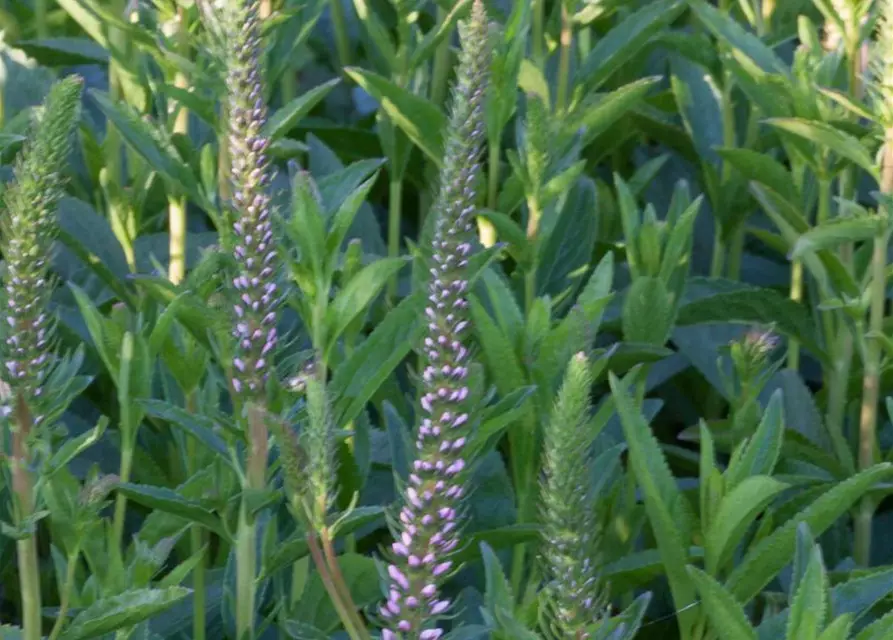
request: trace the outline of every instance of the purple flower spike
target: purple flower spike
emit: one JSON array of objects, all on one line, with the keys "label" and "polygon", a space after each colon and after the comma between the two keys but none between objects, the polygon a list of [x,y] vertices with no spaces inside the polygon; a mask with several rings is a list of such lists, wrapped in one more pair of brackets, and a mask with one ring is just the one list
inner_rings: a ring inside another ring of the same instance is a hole
[{"label": "purple flower spike", "polygon": [[249,2],[236,9],[240,14],[232,21],[236,29],[228,35],[233,44],[227,66],[227,97],[230,117],[228,138],[233,199],[231,203],[233,218],[231,248],[238,270],[233,280],[233,290],[238,292],[238,302],[233,308],[239,323],[237,329],[239,339],[233,359],[234,375],[239,382],[232,387],[240,394],[263,393],[269,369],[266,362],[276,345],[275,334],[267,328],[276,323],[278,303],[276,283],[271,280],[275,275],[270,195],[267,188],[270,183],[269,161],[264,152],[269,144],[263,133],[267,112],[262,97],[260,63],[262,52],[260,21],[256,2]]},{"label": "purple flower spike", "polygon": [[397,541],[392,547],[394,564],[389,567],[392,591],[398,592],[406,605],[398,616],[384,616],[392,626],[381,637],[385,639],[438,640],[444,631],[429,624],[448,611],[451,601],[439,597],[439,584],[448,577],[454,565],[447,557],[458,546],[462,515],[461,503],[468,461],[463,457],[469,426],[468,350],[464,340],[471,332],[466,296],[468,288],[467,259],[473,249],[475,185],[479,171],[478,159],[484,135],[484,99],[490,59],[487,44],[488,23],[481,0],[475,0],[470,21],[461,25],[462,51],[454,95],[439,194],[435,207],[435,231],[430,249],[432,258],[425,313],[428,333],[424,339],[421,399],[421,418],[416,437],[417,460],[413,461],[411,478],[404,491],[404,505],[397,523]]}]

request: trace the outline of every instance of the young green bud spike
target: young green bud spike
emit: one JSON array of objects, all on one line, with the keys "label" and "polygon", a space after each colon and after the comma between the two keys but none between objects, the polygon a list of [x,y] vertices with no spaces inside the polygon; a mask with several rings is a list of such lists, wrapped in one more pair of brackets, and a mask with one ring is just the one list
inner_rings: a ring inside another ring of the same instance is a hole
[{"label": "young green bud spike", "polygon": [[596,496],[591,494],[593,430],[590,421],[592,379],[589,360],[582,352],[571,359],[549,423],[545,431],[545,478],[542,490],[544,532],[542,554],[555,627],[558,637],[571,638],[586,638],[585,629],[598,620],[604,605],[601,586],[597,572],[598,524],[594,508]]}]

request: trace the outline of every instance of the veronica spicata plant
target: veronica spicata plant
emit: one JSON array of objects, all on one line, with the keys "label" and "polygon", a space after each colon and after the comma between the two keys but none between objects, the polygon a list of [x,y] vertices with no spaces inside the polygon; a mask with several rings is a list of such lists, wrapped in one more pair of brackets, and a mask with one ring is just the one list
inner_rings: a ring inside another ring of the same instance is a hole
[{"label": "veronica spicata plant", "polygon": [[467,385],[469,354],[464,338],[469,325],[466,295],[474,226],[475,202],[481,147],[485,132],[483,119],[489,62],[486,12],[480,0],[475,1],[469,21],[461,25],[462,51],[452,103],[444,162],[440,178],[440,191],[434,208],[435,222],[426,313],[428,330],[424,342],[421,407],[424,415],[417,432],[417,453],[404,494],[405,504],[399,516],[399,534],[392,546],[395,561],[387,567],[391,582],[388,598],[380,610],[391,626],[381,634],[385,640],[400,638],[431,640],[441,637],[443,630],[427,623],[448,611],[451,602],[439,596],[439,584],[454,567],[448,555],[459,545],[461,499],[465,492],[464,477],[469,465],[463,453],[470,427]]},{"label": "veronica spicata plant", "polygon": [[56,206],[63,194],[64,180],[63,170],[70,151],[72,134],[79,117],[82,80],[73,76],[57,83],[51,88],[33,130],[14,168],[14,181],[4,195],[5,210],[2,215],[2,252],[6,262],[3,277],[6,300],[0,381],[8,387],[10,405],[2,409],[9,419],[12,447],[8,462],[13,492],[15,524],[24,531],[17,541],[18,571],[22,602],[23,636],[26,640],[37,640],[42,637],[40,572],[34,518],[35,503],[31,447],[36,429],[42,426],[41,408],[43,386],[54,364],[53,339],[54,325],[48,309],[53,290],[50,263],[53,245],[58,233]]},{"label": "veronica spicata plant", "polygon": [[[230,243],[237,270],[231,287],[235,296],[233,323],[234,353],[231,363],[231,385],[237,410],[241,410],[248,443],[243,488],[246,495],[265,488],[268,451],[268,431],[264,414],[265,394],[276,338],[277,309],[279,300],[275,280],[277,274],[271,203],[268,191],[271,179],[267,150],[269,142],[262,132],[267,119],[261,75],[262,40],[258,1],[233,3],[225,17],[228,51],[226,62],[226,76],[228,128],[226,142],[231,163],[230,170],[233,222]],[[237,581],[236,626],[239,639],[252,637],[254,625],[257,533],[255,519],[245,498],[241,507],[237,544]]]}]

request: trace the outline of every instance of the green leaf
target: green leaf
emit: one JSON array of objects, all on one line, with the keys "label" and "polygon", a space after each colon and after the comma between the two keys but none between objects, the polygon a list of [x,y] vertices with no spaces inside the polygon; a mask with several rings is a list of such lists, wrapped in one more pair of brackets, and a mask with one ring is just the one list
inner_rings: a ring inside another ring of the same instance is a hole
[{"label": "green leaf", "polygon": [[655,277],[643,276],[636,279],[626,294],[623,303],[622,318],[624,341],[663,346],[673,329],[675,306],[662,280]]},{"label": "green leaf", "polygon": [[329,390],[333,399],[333,416],[336,426],[346,425],[355,418],[373,395],[416,344],[425,328],[422,321],[425,298],[423,294],[416,294],[401,301],[376,327],[372,333],[350,356],[335,369]]},{"label": "green leaf", "polygon": [[531,248],[525,232],[511,217],[501,212],[489,210],[478,210],[477,215],[493,224],[501,241],[508,243],[507,250],[521,265],[529,265]]},{"label": "green leaf", "polygon": [[[291,566],[297,561],[309,554],[309,546],[306,531],[298,530],[290,537],[275,547],[270,555],[264,558],[260,573],[260,579],[269,577],[275,572]],[[334,536],[346,536],[355,532],[362,527],[375,523],[384,522],[385,511],[382,507],[373,506],[369,507],[359,507],[345,513],[334,515],[329,518]]]},{"label": "green leaf", "polygon": [[329,233],[326,243],[326,249],[329,256],[328,267],[330,274],[335,268],[341,247],[360,209],[365,202],[370,190],[377,180],[377,173],[347,194],[340,204],[332,219]]},{"label": "green leaf", "polygon": [[753,437],[742,445],[743,451],[734,458],[725,474],[727,487],[730,491],[746,479],[756,476],[767,476],[771,475],[780,457],[784,440],[784,433],[783,398],[781,390],[776,390],[772,395],[763,414],[761,421]]},{"label": "green leaf", "polygon": [[[337,561],[343,581],[352,601],[358,608],[363,609],[380,599],[381,591],[378,571],[375,559],[354,553],[346,553],[338,556]],[[339,617],[320,576],[319,572],[313,572],[300,600],[295,607],[294,614],[296,619],[332,633],[340,626]]]},{"label": "green leaf", "polygon": [[216,426],[214,421],[202,415],[187,411],[179,407],[164,401],[152,399],[148,399],[139,402],[149,416],[164,420],[180,428],[227,461],[230,452],[224,440],[216,432]]},{"label": "green leaf", "polygon": [[806,307],[793,301],[775,290],[747,286],[734,291],[722,291],[681,305],[676,320],[677,326],[727,322],[738,324],[774,326],[776,330],[798,340],[817,357],[823,361],[828,358],[821,344],[812,316]]},{"label": "green leaf", "polygon": [[702,608],[710,621],[714,632],[723,640],[756,640],[757,635],[747,618],[742,607],[726,589],[712,577],[694,566],[688,566],[688,573],[700,593],[703,604]]},{"label": "green leaf", "polygon": [[590,631],[590,636],[600,640],[632,640],[636,638],[652,598],[650,591],[642,594],[620,614],[612,618],[607,622],[605,631],[610,630],[610,634],[599,633],[604,629],[596,624]]},{"label": "green leaf", "polygon": [[514,391],[527,385],[526,379],[520,363],[512,345],[505,333],[499,329],[476,296],[469,296],[472,325],[478,337],[478,343],[481,348],[484,361],[500,394],[507,396]]},{"label": "green leaf", "polygon": [[304,92],[271,115],[263,130],[263,135],[274,141],[287,135],[291,129],[317,105],[340,82],[340,78],[335,78]]},{"label": "green leaf", "polygon": [[289,237],[300,249],[302,262],[306,260],[311,270],[318,278],[322,276],[324,265],[324,255],[326,234],[323,222],[324,218],[318,202],[314,194],[310,176],[304,172],[299,171],[294,175],[292,191],[292,216],[286,228]]},{"label": "green leaf", "polygon": [[109,60],[109,54],[107,50],[95,42],[86,38],[58,37],[38,40],[25,40],[16,42],[16,46],[42,65],[52,67],[97,64],[106,65]]},{"label": "green leaf", "polygon": [[196,179],[188,165],[181,160],[172,144],[165,144],[160,141],[160,134],[154,131],[151,125],[141,119],[127,107],[115,103],[107,94],[91,89],[88,94],[96,101],[99,108],[115,126],[125,140],[147,163],[151,168],[166,178],[168,188],[183,192],[198,203],[202,203]]},{"label": "green leaf", "polygon": [[804,254],[822,249],[833,249],[845,243],[866,241],[875,238],[882,230],[886,222],[879,216],[871,216],[869,217],[834,219],[812,228],[800,236],[793,248],[791,258],[795,259],[802,258]]},{"label": "green leaf", "polygon": [[598,215],[595,183],[587,177],[577,181],[570,190],[555,225],[549,232],[548,237],[542,245],[536,279],[538,295],[548,294],[555,299],[575,284],[572,279],[575,272],[589,263],[595,242],[598,225]]},{"label": "green leaf", "polygon": [[745,55],[758,65],[765,72],[781,74],[787,76],[789,71],[783,61],[768,47],[754,35],[746,31],[738,22],[729,15],[720,11],[701,0],[689,0],[688,4],[704,25],[715,37],[729,45],[733,49]]},{"label": "green leaf", "polygon": [[893,633],[893,611],[875,622],[864,628],[853,640],[887,640]]},{"label": "green leaf", "polygon": [[634,405],[625,385],[613,373],[609,373],[609,383],[629,449],[629,461],[637,483],[641,488],[646,509],[664,565],[675,607],[678,612],[678,622],[682,637],[686,637],[698,615],[689,607],[696,602],[695,588],[686,570],[688,559],[688,541],[692,525],[688,506],[670,471],[659,444],[641,413]]},{"label": "green leaf", "polygon": [[689,134],[702,161],[717,165],[719,160],[716,149],[724,143],[724,132],[721,91],[708,70],[682,56],[675,55],[670,58],[672,90],[685,127]]},{"label": "green leaf", "polygon": [[470,459],[476,459],[497,442],[499,437],[511,424],[522,417],[527,410],[527,399],[533,395],[536,387],[526,386],[514,390],[502,398],[495,404],[485,409],[482,413],[480,423],[468,448]]},{"label": "green leaf", "polygon": [[769,187],[788,202],[797,202],[799,199],[796,192],[794,179],[790,172],[778,161],[766,154],[749,149],[735,148],[721,148],[716,151],[726,161],[736,168],[745,178],[762,183]]},{"label": "green leaf", "polygon": [[393,121],[438,167],[442,161],[443,151],[443,132],[446,126],[446,117],[440,109],[428,100],[401,87],[384,77],[369,71],[354,67],[349,67],[344,70],[357,84],[380,103],[380,107]]},{"label": "green leaf", "polygon": [[824,625],[824,621],[827,603],[826,599],[827,591],[827,579],[820,548],[814,544],[810,550],[809,562],[793,601],[787,627],[786,640],[813,640]]},{"label": "green leaf", "polygon": [[176,586],[163,589],[139,589],[126,591],[118,595],[99,600],[79,613],[61,636],[61,640],[84,640],[101,637],[112,632],[130,627],[149,619],[165,611],[186,597],[191,591],[182,587]]},{"label": "green leaf", "polygon": [[229,537],[219,518],[209,510],[197,502],[187,499],[169,488],[127,483],[117,485],[116,490],[128,498],[151,509],[165,512],[185,519],[196,524],[200,524],[229,542]]},{"label": "green leaf", "polygon": [[[848,615],[857,620],[866,615],[870,609],[893,592],[893,569],[873,571],[870,575],[858,577],[836,585],[831,590],[830,598],[832,615],[839,616]],[[783,631],[790,615],[790,609],[786,609],[777,615],[763,622],[758,629],[762,640],[772,640],[783,635]]]},{"label": "green leaf", "polygon": [[858,501],[862,496],[879,482],[890,477],[892,466],[886,462],[862,471],[855,476],[832,487],[794,517],[750,549],[728,578],[727,586],[738,599],[748,602],[757,595],[770,580],[790,562],[795,549],[797,526],[805,522],[816,536],[820,536]]},{"label": "green leaf", "polygon": [[358,272],[337,295],[329,307],[326,320],[327,324],[327,353],[331,352],[340,336],[357,316],[366,312],[368,305],[375,299],[391,277],[408,261],[404,257],[380,259],[368,265]]},{"label": "green leaf", "polygon": [[818,640],[846,640],[850,638],[850,634],[853,624],[852,616],[844,615],[837,618],[827,626],[818,638]]},{"label": "green leaf", "polygon": [[[118,378],[119,356],[118,351],[120,347],[121,332],[119,327],[108,322],[99,312],[86,293],[75,284],[69,283],[77,304],[80,310],[95,348],[107,370],[114,380]],[[110,335],[113,331],[116,335]]]},{"label": "green leaf", "polygon": [[678,0],[660,0],[646,5],[641,9],[630,14],[607,33],[599,38],[596,44],[588,54],[575,75],[575,85],[580,86],[585,85],[594,90],[602,85],[615,73],[645,48],[653,39],[679,16],[685,8],[685,3]]},{"label": "green leaf", "polygon": [[415,69],[428,60],[441,42],[450,37],[456,24],[466,13],[471,0],[458,0],[452,6],[449,11],[437,25],[426,33],[423,39],[412,48],[412,53],[410,58],[409,67]]},{"label": "green leaf", "polygon": [[600,97],[595,104],[584,103],[579,114],[574,114],[574,118],[565,126],[566,134],[573,134],[582,129],[584,130],[583,141],[584,146],[606,131],[631,110],[640,103],[660,79],[659,77],[647,77],[630,83]]},{"label": "green leaf", "polygon": [[485,596],[486,605],[489,610],[494,611],[501,609],[512,611],[514,601],[511,588],[497,556],[487,543],[481,541],[479,545],[484,566],[486,587]]},{"label": "green leaf", "polygon": [[103,416],[92,430],[85,432],[74,438],[67,439],[53,454],[42,470],[42,474],[48,478],[67,466],[71,461],[81,453],[94,444],[99,441],[107,426],[109,421],[107,417]]},{"label": "green leaf", "polygon": [[773,498],[789,486],[768,476],[753,476],[745,479],[721,499],[718,511],[705,535],[705,559],[707,570],[714,574],[726,563],[756,516],[766,508]]},{"label": "green leaf", "polygon": [[871,155],[857,139],[829,124],[798,118],[772,118],[765,121],[769,124],[814,143],[849,160],[862,168],[876,180],[879,180],[878,168]]}]

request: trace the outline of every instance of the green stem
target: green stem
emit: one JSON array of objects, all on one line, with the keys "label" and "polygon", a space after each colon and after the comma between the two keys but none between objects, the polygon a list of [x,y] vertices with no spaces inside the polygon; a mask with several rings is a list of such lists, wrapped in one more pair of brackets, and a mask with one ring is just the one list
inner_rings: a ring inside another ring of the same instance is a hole
[{"label": "green stem", "polygon": [[66,577],[60,596],[60,607],[53,627],[49,636],[49,640],[57,640],[64,626],[69,608],[71,595],[73,590],[80,550],[80,544],[77,544],[67,558]]},{"label": "green stem", "polygon": [[[123,494],[119,492],[116,497],[113,521],[113,538],[118,544],[119,550],[123,539],[124,524],[126,513],[127,499]],[[134,446],[131,442],[131,438],[124,436],[122,443],[122,451],[119,472],[120,482],[125,483],[129,482],[131,476],[134,451]]]},{"label": "green stem", "polygon": [[37,35],[39,39],[45,39],[49,37],[49,27],[47,19],[48,11],[48,0],[35,0],[35,18]]},{"label": "green stem", "polygon": [[236,624],[237,640],[251,640],[254,636],[255,584],[257,572],[257,532],[255,516],[249,511],[248,498],[246,494],[256,493],[265,489],[268,448],[268,432],[262,408],[252,402],[246,407],[249,450],[247,455],[245,483],[239,517],[236,557],[237,601]]},{"label": "green stem", "polygon": [[340,0],[331,0],[330,6],[337,53],[339,62],[342,68],[350,65],[350,46],[344,9]]},{"label": "green stem", "polygon": [[[104,146],[106,159],[105,166],[112,184],[119,188],[123,185],[123,180],[121,155],[122,143],[120,134],[109,118],[107,119]],[[115,54],[122,56],[127,55],[127,40],[116,28],[110,28],[109,40],[111,45],[113,54],[109,63],[109,97],[111,102],[116,104],[123,100],[122,89],[120,78],[123,72]],[[115,15],[122,16],[125,10],[125,0],[116,0],[112,8]]]},{"label": "green stem", "polygon": [[342,595],[335,583],[325,556],[315,533],[308,533],[307,537],[309,550],[331,602],[337,613],[349,637],[353,640],[367,640],[369,636],[362,624],[358,629],[355,620],[355,614],[350,611],[342,599]]},{"label": "green stem", "polygon": [[329,529],[325,528],[321,533],[321,538],[323,546],[323,551],[328,567],[332,582],[351,620],[351,627],[355,630],[351,637],[360,640],[368,640],[369,636],[363,622],[360,618],[350,592],[340,568]]},{"label": "green stem", "polygon": [[[887,253],[890,235],[886,228],[875,238],[871,264],[872,276],[870,295],[869,334],[865,339],[865,357],[862,401],[859,424],[859,470],[871,467],[875,463],[877,443],[877,427],[880,386],[881,345],[877,337],[883,335],[883,327],[886,298],[886,283]],[[872,521],[876,504],[874,496],[865,496],[862,501],[855,524],[855,539],[854,560],[863,567],[869,564],[872,539]],[[893,130],[888,130],[882,165],[881,192],[888,195],[893,191]]]},{"label": "green stem", "polygon": [[[802,301],[803,289],[803,263],[799,260],[793,260],[791,269],[790,299],[798,303]],[[794,371],[799,371],[800,353],[799,341],[791,338],[788,343],[787,367]]]},{"label": "green stem", "polygon": [[[169,197],[169,278],[172,283],[177,284],[182,281],[185,276],[185,272],[187,220],[187,203],[185,197],[173,195]],[[188,58],[189,49],[187,15],[184,8],[180,6],[178,10],[179,24],[179,31],[178,35],[180,54]],[[173,134],[188,135],[189,112],[186,107],[172,102],[172,108],[178,110],[173,127]],[[173,86],[184,89],[188,88],[188,78],[181,72],[176,72]]]},{"label": "green stem", "polygon": [[497,211],[500,181],[500,143],[497,136],[493,136],[489,142],[488,147],[488,182],[487,205],[490,210]]},{"label": "green stem", "polygon": [[568,91],[570,71],[570,62],[573,34],[573,27],[567,1],[561,1],[561,18],[560,51],[557,92],[556,101],[556,110],[559,114],[564,113],[567,107],[568,99]]},{"label": "green stem", "polygon": [[[400,248],[402,213],[402,179],[398,178],[391,178],[389,185],[388,252],[389,258],[397,258],[400,254]],[[388,297],[392,301],[397,297],[397,274],[395,273],[390,279],[388,291]]]},{"label": "green stem", "polygon": [[236,634],[237,640],[249,640],[254,637],[255,581],[256,577],[256,541],[257,537],[256,526],[253,516],[248,511],[247,500],[243,499],[240,509],[236,546],[237,583],[236,588]]},{"label": "green stem", "polygon": [[725,244],[722,239],[722,230],[717,220],[714,225],[716,229],[713,244],[713,250],[710,271],[710,278],[716,278],[722,277],[723,273],[726,249]]},{"label": "green stem", "polygon": [[738,280],[740,276],[742,264],[744,246],[745,242],[745,225],[743,221],[737,224],[733,233],[729,249],[729,254],[727,266],[727,277],[732,280]]},{"label": "green stem", "polygon": [[[17,506],[15,510],[17,524],[22,527],[34,513],[33,489],[33,482],[30,470],[30,453],[28,449],[28,439],[33,421],[31,413],[24,398],[19,393],[16,397],[16,422],[12,436],[12,455],[10,459],[13,489]],[[40,572],[36,532],[32,532],[16,542],[22,615],[22,640],[41,640],[42,634]]]},{"label": "green stem", "polygon": [[580,59],[585,59],[591,51],[592,45],[592,29],[589,27],[584,27],[578,31],[578,46]]},{"label": "green stem", "polygon": [[[444,104],[447,96],[449,76],[451,69],[451,48],[450,38],[448,37],[443,39],[436,49],[433,66],[431,85],[431,98],[433,103],[439,107]],[[437,14],[437,21],[439,25],[446,19],[447,11],[438,5]]]},{"label": "green stem", "polygon": [[535,63],[542,69],[545,64],[545,39],[544,27],[545,21],[545,0],[532,0],[532,54]]},{"label": "green stem", "polygon": [[[487,203],[488,209],[495,211],[498,205],[499,179],[500,177],[500,146],[498,141],[490,140],[488,147],[488,180]],[[488,248],[494,246],[497,240],[497,233],[493,224],[489,221],[479,216],[477,222],[480,241],[483,246]]]},{"label": "green stem", "polygon": [[[204,640],[206,636],[206,565],[203,555],[193,570],[193,640]],[[194,555],[203,551],[205,544],[205,535],[202,527],[195,523],[190,529],[190,538],[191,552]],[[199,453],[195,438],[187,438],[187,447],[188,465],[190,476],[194,476],[198,471],[197,461]],[[196,391],[193,390],[186,395],[186,411],[192,415],[198,412]]]}]

